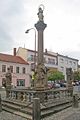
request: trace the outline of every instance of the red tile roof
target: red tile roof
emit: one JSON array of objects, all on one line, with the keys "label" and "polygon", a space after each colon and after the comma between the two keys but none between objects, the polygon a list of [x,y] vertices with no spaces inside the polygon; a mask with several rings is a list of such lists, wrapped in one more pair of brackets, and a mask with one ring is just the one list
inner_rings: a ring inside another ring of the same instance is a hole
[{"label": "red tile roof", "polygon": [[4,54],[0,53],[0,61],[9,62],[22,64],[28,64],[28,62],[27,62],[23,59],[21,57],[12,55]]}]

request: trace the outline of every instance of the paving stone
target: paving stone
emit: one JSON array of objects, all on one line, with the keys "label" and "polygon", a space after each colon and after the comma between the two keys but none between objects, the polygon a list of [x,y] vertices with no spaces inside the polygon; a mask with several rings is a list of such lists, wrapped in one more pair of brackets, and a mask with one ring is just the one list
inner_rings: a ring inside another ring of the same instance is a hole
[{"label": "paving stone", "polygon": [[64,119],[62,120],[80,120],[80,113],[74,113]]},{"label": "paving stone", "polygon": [[0,120],[28,120],[25,118],[21,118],[23,117],[19,116],[9,113],[5,111],[2,111],[0,114]]}]

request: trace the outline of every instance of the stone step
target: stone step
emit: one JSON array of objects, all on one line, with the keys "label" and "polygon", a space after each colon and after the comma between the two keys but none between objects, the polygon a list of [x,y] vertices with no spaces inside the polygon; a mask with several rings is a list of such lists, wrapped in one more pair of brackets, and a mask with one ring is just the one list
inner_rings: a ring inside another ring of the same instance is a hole
[{"label": "stone step", "polygon": [[29,109],[28,107],[26,108],[20,109],[20,112],[26,113],[27,114],[32,115],[32,109]]},{"label": "stone step", "polygon": [[12,99],[6,99],[1,101],[4,102],[14,104],[23,108],[23,107],[30,106],[28,107],[32,108],[31,103],[32,102],[22,102],[18,100],[12,100],[14,99],[10,100]]},{"label": "stone step", "polygon": [[72,100],[70,99],[66,99],[68,100],[64,100],[55,102],[53,101],[49,103],[50,102],[42,104],[41,111],[47,110],[53,108],[54,106],[54,108],[58,106],[58,107],[64,104],[67,104],[72,102]]},{"label": "stone step", "polygon": [[18,110],[22,107],[20,107],[18,106],[10,103],[2,102],[2,106],[8,107],[11,108]]},{"label": "stone step", "polygon": [[2,101],[2,106],[8,108],[18,111],[23,112],[21,113],[25,113],[31,115],[32,115],[32,108],[31,108],[27,106],[28,107],[23,106],[20,104],[18,104],[18,105],[12,102],[7,101],[6,103],[6,101]]},{"label": "stone step", "polygon": [[28,114],[22,113],[22,112],[11,109],[4,106],[2,106],[2,109],[8,112],[22,117],[27,119],[28,120],[32,120],[32,116]]},{"label": "stone step", "polygon": [[[12,113],[18,112],[16,113],[18,114],[19,113],[23,115],[23,114],[26,115],[32,116],[32,104],[34,103],[25,103],[17,101],[5,100],[3,100],[2,103],[2,109],[5,109],[7,111],[8,108],[8,112],[13,111]],[[45,104],[41,103],[40,106],[41,104],[41,118],[45,118],[45,117],[60,111],[67,108],[71,106],[71,100],[69,99],[67,100],[57,101],[57,103],[53,101],[52,103],[51,100],[49,104],[49,102],[43,103]]]},{"label": "stone step", "polygon": [[72,106],[72,104],[70,103],[66,104],[64,104],[60,106],[56,106],[52,108],[52,107],[46,110],[45,108],[45,111],[41,111],[41,118],[44,118],[51,115],[61,111],[62,110],[66,109],[67,108]]}]

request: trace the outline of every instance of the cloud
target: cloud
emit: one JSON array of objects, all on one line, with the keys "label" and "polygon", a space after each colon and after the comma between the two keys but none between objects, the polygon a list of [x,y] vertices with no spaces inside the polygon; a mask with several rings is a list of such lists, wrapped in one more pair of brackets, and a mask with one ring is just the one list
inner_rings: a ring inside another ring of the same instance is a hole
[{"label": "cloud", "polygon": [[5,51],[5,52],[10,50],[11,49],[12,49],[13,40],[11,36],[9,35],[7,26],[3,23],[0,21],[1,25],[0,23],[0,52]]},{"label": "cloud", "polygon": [[79,57],[80,51],[75,51],[71,50],[73,51],[64,51],[60,53],[63,54],[65,56],[67,56],[80,60],[80,55]]},{"label": "cloud", "polygon": [[[0,0],[0,47],[0,51],[6,51],[14,47],[18,47],[17,48],[24,45],[25,42],[26,49],[27,48],[34,49],[34,35],[34,31],[29,33],[28,35],[25,34],[25,30],[30,28],[34,27],[34,24],[38,21],[38,17],[37,14],[39,5],[42,4],[45,6],[44,13],[44,21],[47,25],[47,27],[44,32],[44,50],[45,48],[50,49],[52,49],[53,52],[57,52],[59,53],[64,52],[66,55],[66,51],[69,53],[73,55],[74,55],[74,53],[73,51],[80,51],[80,28],[80,1],[78,0],[52,0],[48,1],[44,0]],[[80,52],[76,52],[75,55],[79,56],[78,53]],[[7,44],[5,47],[4,44]],[[32,42],[33,44],[31,44]]]},{"label": "cloud", "polygon": [[[16,47],[15,42],[17,38],[16,39],[16,34],[18,37],[19,33],[16,32],[19,30],[20,30],[20,23],[22,19],[22,18],[20,19],[23,9],[24,11],[23,7],[23,3],[22,0],[16,0],[18,1],[14,0],[8,0],[4,1],[6,0],[1,0],[0,3],[0,53],[1,51],[5,52],[3,51],[8,51],[15,45]],[[18,23],[19,20],[19,25]]]}]

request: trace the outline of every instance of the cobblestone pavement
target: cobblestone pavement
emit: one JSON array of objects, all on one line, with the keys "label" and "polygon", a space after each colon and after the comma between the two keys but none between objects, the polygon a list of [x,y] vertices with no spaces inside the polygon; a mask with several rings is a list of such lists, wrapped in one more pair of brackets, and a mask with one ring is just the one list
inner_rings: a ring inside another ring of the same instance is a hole
[{"label": "cobblestone pavement", "polygon": [[25,118],[23,118],[19,116],[13,114],[3,111],[0,113],[0,120],[28,120]]}]

